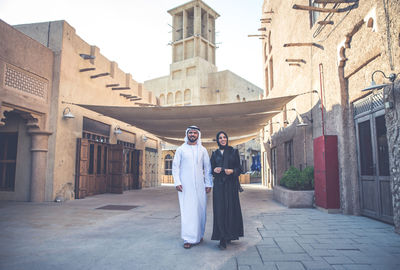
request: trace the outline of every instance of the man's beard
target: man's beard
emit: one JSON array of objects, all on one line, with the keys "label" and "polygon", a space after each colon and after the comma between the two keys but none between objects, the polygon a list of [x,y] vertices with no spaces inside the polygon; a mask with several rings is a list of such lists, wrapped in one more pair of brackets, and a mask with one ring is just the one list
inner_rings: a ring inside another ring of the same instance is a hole
[{"label": "man's beard", "polygon": [[196,142],[198,138],[191,136],[189,137],[188,138],[188,139],[191,143]]}]

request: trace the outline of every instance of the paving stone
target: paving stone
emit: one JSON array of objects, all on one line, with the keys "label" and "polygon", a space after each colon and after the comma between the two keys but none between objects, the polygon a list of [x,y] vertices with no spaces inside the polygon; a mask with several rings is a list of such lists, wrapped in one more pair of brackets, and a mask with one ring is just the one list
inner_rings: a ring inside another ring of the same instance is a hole
[{"label": "paving stone", "polygon": [[400,268],[400,264],[372,264],[371,267],[375,270],[399,270]]},{"label": "paving stone", "polygon": [[361,257],[366,255],[362,252],[358,250],[335,250],[336,254],[349,257],[349,258],[356,257]]},{"label": "paving stone", "polygon": [[374,270],[374,268],[367,264],[352,264],[350,265],[343,265],[344,269],[349,270]]},{"label": "paving stone", "polygon": [[293,231],[273,230],[275,231],[269,230],[261,230],[260,228],[259,232],[263,238],[272,237],[290,237],[297,236],[299,235],[295,232]]},{"label": "paving stone", "polygon": [[287,253],[289,254],[261,254],[263,262],[280,262],[285,261],[289,262],[294,261],[303,261],[312,260],[312,258],[307,254],[293,254]]},{"label": "paving stone", "polygon": [[264,224],[265,231],[266,230],[271,230],[273,231],[282,230],[282,227],[280,225],[276,224],[267,224],[269,225]]},{"label": "paving stone", "polygon": [[356,244],[337,243],[335,243],[325,244],[327,243],[323,244],[311,244],[311,246],[315,249],[328,249],[345,250],[343,249],[350,250],[358,250],[358,248]]},{"label": "paving stone", "polygon": [[255,256],[246,256],[240,255],[236,257],[238,265],[246,265],[257,264],[261,264],[263,263],[260,256],[259,255]]},{"label": "paving stone", "polygon": [[311,236],[305,236],[301,237],[293,237],[293,238],[297,243],[302,244],[309,244],[314,243],[312,244],[316,243],[314,244],[321,243],[315,238],[317,237]]},{"label": "paving stone", "polygon": [[286,241],[290,242],[293,241],[293,237],[284,236],[282,235],[283,236],[278,236],[273,238],[274,242],[281,241],[281,242]]},{"label": "paving stone", "polygon": [[333,269],[338,270],[347,270],[341,265],[332,265]]},{"label": "paving stone", "polygon": [[324,243],[331,244],[354,244],[358,243],[351,239],[347,239],[335,237],[333,238],[318,238],[318,242],[322,244],[326,244]]},{"label": "paving stone", "polygon": [[247,265],[239,265],[238,268],[238,270],[251,270],[251,267]]},{"label": "paving stone", "polygon": [[237,262],[235,258],[232,258],[229,260],[221,266],[218,267],[219,270],[230,270],[239,268],[237,266]]},{"label": "paving stone", "polygon": [[298,244],[294,240],[290,241],[281,241],[278,239],[274,240],[276,241],[278,245],[284,253],[305,253],[305,250]]},{"label": "paving stone", "polygon": [[268,247],[258,246],[258,249],[261,255],[264,256],[262,255],[268,256],[270,254],[283,254],[282,250],[280,248],[276,247]]},{"label": "paving stone", "polygon": [[400,258],[397,256],[386,255],[384,256],[380,255],[376,255],[374,256],[354,256],[350,257],[352,261],[356,262],[354,263],[367,264],[400,264]]},{"label": "paving stone", "polygon": [[317,261],[304,261],[302,262],[306,269],[309,270],[331,270],[333,269],[332,266],[325,261],[321,260]]},{"label": "paving stone", "polygon": [[273,247],[277,247],[277,245],[273,238],[266,238],[262,239],[258,244],[257,242],[257,246],[262,246]]},{"label": "paving stone", "polygon": [[322,250],[315,249],[314,250],[308,251],[307,252],[310,256],[327,257],[334,257],[341,256],[344,255],[337,252],[339,251],[335,250],[326,250],[320,249]]},{"label": "paving stone", "polygon": [[277,270],[277,268],[275,264],[276,263],[266,263],[262,265],[251,265],[251,270]]},{"label": "paving stone", "polygon": [[304,266],[301,263],[297,262],[279,262],[277,263],[276,263],[278,270],[305,270]]},{"label": "paving stone", "polygon": [[350,264],[354,262],[348,258],[344,256],[336,256],[332,257],[322,257],[330,264]]}]

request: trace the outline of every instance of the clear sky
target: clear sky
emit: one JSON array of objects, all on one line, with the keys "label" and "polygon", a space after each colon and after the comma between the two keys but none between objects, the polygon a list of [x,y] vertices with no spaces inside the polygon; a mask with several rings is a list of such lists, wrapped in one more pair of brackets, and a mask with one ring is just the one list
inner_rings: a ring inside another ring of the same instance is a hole
[{"label": "clear sky", "polygon": [[[171,46],[166,45],[171,41],[172,34],[170,25],[172,17],[166,11],[190,1],[187,0],[29,0],[0,0],[0,19],[11,25],[60,20],[66,20],[76,31],[77,35],[91,45],[97,46],[105,57],[111,61],[115,61],[124,72],[132,74],[133,79],[139,82],[168,75],[172,55]],[[216,21],[217,40],[218,46],[216,57],[216,64],[219,71],[228,69],[247,80],[264,89],[262,66],[262,50],[261,39],[247,37],[248,34],[257,34],[260,27],[263,0],[205,0],[204,2],[221,15]]]}]

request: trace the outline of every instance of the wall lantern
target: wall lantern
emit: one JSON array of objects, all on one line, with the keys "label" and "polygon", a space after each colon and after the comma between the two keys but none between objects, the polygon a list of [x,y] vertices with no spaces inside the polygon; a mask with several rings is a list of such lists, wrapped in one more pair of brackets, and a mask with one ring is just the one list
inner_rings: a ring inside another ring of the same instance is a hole
[{"label": "wall lantern", "polygon": [[387,79],[392,83],[394,82],[398,74],[397,75],[393,73],[391,73],[388,77],[383,71],[379,70],[377,70],[373,72],[371,76],[371,85],[363,89],[362,91],[367,91],[379,89],[389,85],[390,84],[381,84],[377,85],[373,78],[375,74],[375,73],[379,72],[380,73]]},{"label": "wall lantern", "polygon": [[66,107],[63,112],[63,119],[71,119],[75,117],[72,113],[69,107]]},{"label": "wall lantern", "polygon": [[147,142],[148,139],[146,135],[142,135],[142,138],[143,142]]},{"label": "wall lantern", "polygon": [[[296,109],[294,108],[290,109],[287,110],[289,111],[295,111],[298,116],[299,116],[300,120],[299,124],[296,125],[296,127],[305,127],[309,126],[309,122],[311,124],[313,123],[313,119],[309,119],[308,116],[304,115],[305,116],[300,115]],[[308,123],[304,121],[304,118],[307,119]]]},{"label": "wall lantern", "polygon": [[117,135],[122,134],[123,133],[120,128],[121,127],[117,126],[114,128],[114,134]]}]

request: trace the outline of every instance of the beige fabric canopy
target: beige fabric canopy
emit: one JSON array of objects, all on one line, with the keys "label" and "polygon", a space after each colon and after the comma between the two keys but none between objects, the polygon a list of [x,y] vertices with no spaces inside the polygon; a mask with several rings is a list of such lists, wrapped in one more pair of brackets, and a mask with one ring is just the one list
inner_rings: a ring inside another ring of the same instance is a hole
[{"label": "beige fabric canopy", "polygon": [[191,125],[195,125],[200,128],[202,135],[202,139],[204,143],[211,142],[215,137],[217,132],[223,130],[228,134],[231,145],[245,142],[255,137],[259,130],[265,126],[270,119],[281,111],[284,105],[297,96],[289,96],[246,102],[189,106],[163,107],[131,107],[109,106],[77,104],[77,105],[115,119],[125,122],[155,135],[164,141],[175,144],[182,144],[186,128]]},{"label": "beige fabric canopy", "polygon": [[[234,139],[229,138],[229,144],[230,146],[234,146],[239,144],[244,143],[248,141],[257,137],[258,135],[258,133],[256,134],[244,137],[236,138],[232,138]],[[179,140],[178,139],[174,139],[163,137],[158,137],[162,140],[168,143],[176,145],[179,145],[183,143],[183,139]],[[205,140],[205,142],[202,138],[202,145],[207,148],[211,148],[216,146],[217,144],[215,140]]]}]

